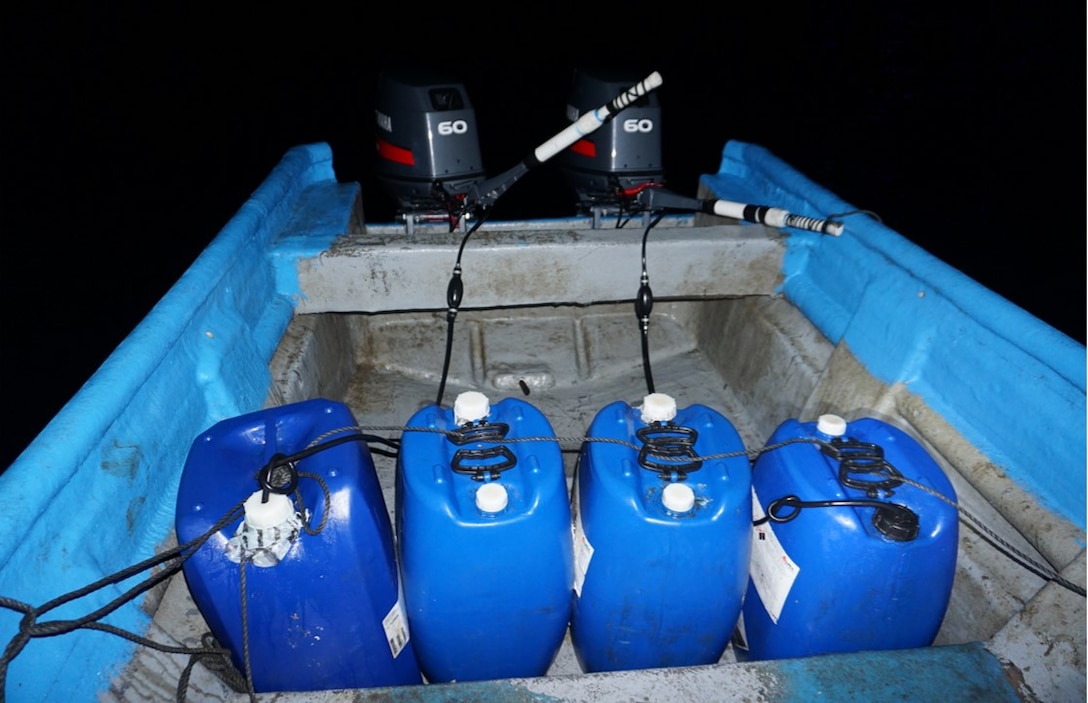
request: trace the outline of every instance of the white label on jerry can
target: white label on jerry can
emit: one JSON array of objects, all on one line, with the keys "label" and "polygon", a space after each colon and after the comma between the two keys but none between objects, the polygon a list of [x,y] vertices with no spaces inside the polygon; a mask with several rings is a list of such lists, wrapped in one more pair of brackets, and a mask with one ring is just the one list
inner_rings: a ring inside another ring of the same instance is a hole
[{"label": "white label on jerry can", "polygon": [[409,635],[406,618],[400,598],[398,598],[397,602],[383,619],[383,626],[393,658],[397,657],[407,644],[409,640]]},{"label": "white label on jerry can", "polygon": [[588,540],[584,532],[579,509],[579,491],[576,477],[572,490],[572,512],[573,516],[572,529],[574,553],[574,582],[573,586],[577,596],[580,597],[589,565],[593,555],[594,549]]},{"label": "white label on jerry can", "polygon": [[[787,554],[771,528],[771,521],[752,526],[752,550],[750,568],[752,581],[762,602],[772,621],[777,624],[780,615],[793,584],[799,574],[800,568]],[[752,502],[753,522],[759,522],[766,517],[753,487],[753,498]]]}]

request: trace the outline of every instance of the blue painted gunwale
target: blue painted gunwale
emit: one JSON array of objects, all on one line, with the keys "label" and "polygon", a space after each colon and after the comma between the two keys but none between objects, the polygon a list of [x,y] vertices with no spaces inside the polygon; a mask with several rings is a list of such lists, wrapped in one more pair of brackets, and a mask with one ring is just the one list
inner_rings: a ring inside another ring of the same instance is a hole
[{"label": "blue painted gunwale", "polygon": [[[20,509],[0,514],[0,595],[37,606],[152,556],[170,535],[177,489],[189,446],[201,431],[224,419],[260,409],[271,382],[267,365],[294,311],[291,293],[277,290],[278,270],[286,265],[276,242],[304,230],[310,247],[323,248],[344,230],[359,186],[336,183],[330,148],[323,144],[293,148],[182,276],[0,478],[0,494]],[[93,691],[104,691],[135,650],[134,644],[113,635],[85,630],[31,641],[9,667],[6,692],[11,700],[91,700]],[[44,614],[38,621],[81,617],[104,605],[136,583],[133,579]],[[128,604],[103,620],[132,632],[145,632],[150,617],[136,606]],[[0,608],[0,634],[6,643],[17,631],[20,615]]]},{"label": "blue painted gunwale", "polygon": [[[169,538],[179,476],[193,438],[220,420],[261,408],[271,383],[267,365],[292,316],[299,289],[296,261],[320,254],[345,230],[360,186],[336,182],[329,145],[313,144],[293,148],[185,273],[0,478],[0,490],[11,508],[0,516],[0,595],[36,606],[151,556]],[[878,379],[907,384],[1021,485],[1083,529],[1085,498],[1085,348],[872,220],[853,216],[841,238],[790,232],[782,290],[833,341],[844,341]],[[7,671],[6,693],[12,700],[87,699],[104,690],[134,652],[136,645],[108,634],[84,630],[31,641]],[[818,216],[854,209],[759,147],[732,141],[725,146],[720,173],[702,179],[719,198],[773,203],[797,213]],[[110,601],[135,582],[131,580],[41,615],[40,620],[81,617]],[[134,632],[144,632],[150,618],[135,605],[123,606],[104,621]],[[13,638],[21,616],[0,608],[0,637]],[[862,265],[881,273],[864,279],[855,275]]]},{"label": "blue painted gunwale", "polygon": [[[1018,484],[1048,507],[1084,530],[1086,498],[1086,348],[868,216],[846,216],[844,233],[838,238],[802,231],[790,231],[781,290],[833,343],[843,342],[876,378],[889,385],[903,383],[942,416]],[[719,198],[754,203],[773,203],[792,212],[821,217],[858,209],[800,174],[761,146],[731,141],[724,146],[719,174],[704,176],[701,182]]]}]

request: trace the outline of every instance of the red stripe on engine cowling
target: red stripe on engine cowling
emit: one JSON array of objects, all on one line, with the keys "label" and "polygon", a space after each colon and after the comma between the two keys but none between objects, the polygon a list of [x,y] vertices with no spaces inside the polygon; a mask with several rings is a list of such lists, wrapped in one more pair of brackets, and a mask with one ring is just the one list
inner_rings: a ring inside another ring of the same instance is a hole
[{"label": "red stripe on engine cowling", "polygon": [[586,139],[581,139],[569,147],[571,151],[588,158],[596,158],[596,149],[594,143]]},{"label": "red stripe on engine cowling", "polygon": [[376,139],[377,152],[379,157],[393,162],[409,166],[415,166],[414,154],[408,149],[396,146],[381,139]]}]

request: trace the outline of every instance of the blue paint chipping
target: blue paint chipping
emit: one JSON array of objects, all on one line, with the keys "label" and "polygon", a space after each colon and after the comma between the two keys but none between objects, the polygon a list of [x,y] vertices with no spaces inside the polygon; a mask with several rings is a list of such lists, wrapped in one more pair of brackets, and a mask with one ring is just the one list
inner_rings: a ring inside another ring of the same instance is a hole
[{"label": "blue paint chipping", "polygon": [[865,652],[847,656],[837,655],[805,659],[784,660],[776,663],[777,680],[786,684],[770,699],[785,702],[840,701],[985,701],[989,703],[1021,703],[1021,699],[1009,685],[999,663],[979,643],[944,647],[935,647],[889,652]]}]

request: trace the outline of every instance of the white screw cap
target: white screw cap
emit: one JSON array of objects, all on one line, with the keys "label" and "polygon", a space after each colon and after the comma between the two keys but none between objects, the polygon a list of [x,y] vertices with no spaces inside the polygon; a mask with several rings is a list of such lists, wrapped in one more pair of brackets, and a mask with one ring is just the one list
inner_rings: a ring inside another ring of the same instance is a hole
[{"label": "white screw cap", "polygon": [[476,493],[476,505],[482,511],[492,513],[501,511],[508,505],[508,493],[504,486],[498,483],[492,482],[488,482],[481,486]]},{"label": "white screw cap", "polygon": [[662,501],[665,507],[674,512],[682,513],[687,512],[693,508],[695,499],[693,489],[685,483],[674,483],[667,484],[662,492]]},{"label": "white screw cap", "polygon": [[276,493],[269,493],[268,502],[262,502],[263,491],[257,491],[244,501],[245,521],[253,529],[266,529],[283,523],[295,513],[294,507],[289,497],[285,495]]},{"label": "white screw cap", "polygon": [[490,411],[490,404],[486,395],[477,391],[468,391],[460,393],[456,398],[453,407],[455,423],[459,426],[469,422],[474,422],[486,418]]},{"label": "white screw cap", "polygon": [[816,428],[818,432],[834,437],[838,437],[844,435],[846,431],[846,421],[842,417],[832,414],[819,415]]},{"label": "white screw cap", "polygon": [[664,422],[673,419],[676,415],[677,411],[677,407],[675,399],[668,395],[663,393],[652,393],[645,396],[643,404],[641,408],[641,417],[642,421],[648,424],[655,422]]}]

